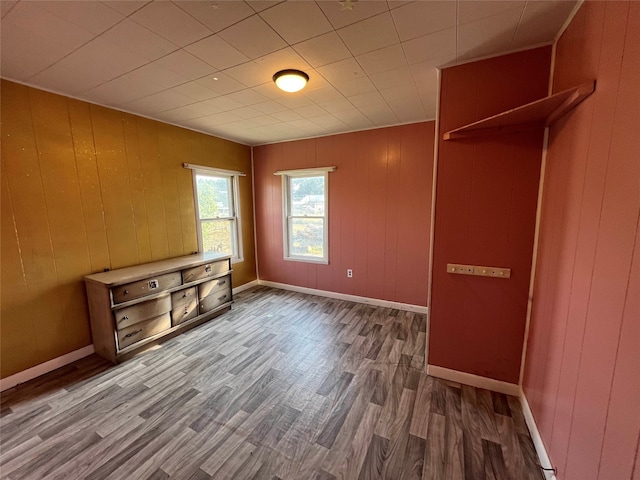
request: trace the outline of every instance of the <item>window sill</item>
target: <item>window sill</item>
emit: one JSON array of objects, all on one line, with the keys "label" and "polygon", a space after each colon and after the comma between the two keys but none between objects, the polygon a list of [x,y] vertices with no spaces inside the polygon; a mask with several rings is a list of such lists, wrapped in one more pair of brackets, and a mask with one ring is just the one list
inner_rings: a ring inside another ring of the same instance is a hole
[{"label": "window sill", "polygon": [[329,264],[328,259],[322,258],[317,258],[299,257],[283,257],[284,261],[289,261],[307,263],[319,264],[323,265],[327,265]]}]

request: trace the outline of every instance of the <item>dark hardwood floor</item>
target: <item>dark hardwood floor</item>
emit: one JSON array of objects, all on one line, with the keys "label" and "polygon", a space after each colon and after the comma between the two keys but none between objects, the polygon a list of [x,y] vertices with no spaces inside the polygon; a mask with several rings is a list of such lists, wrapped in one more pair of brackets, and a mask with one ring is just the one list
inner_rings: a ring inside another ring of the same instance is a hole
[{"label": "dark hardwood floor", "polygon": [[232,312],[114,367],[94,355],[2,394],[0,426],[0,478],[16,480],[39,479],[329,479],[543,479],[517,398],[430,378],[423,373],[426,321],[424,315],[260,287],[238,294]]}]

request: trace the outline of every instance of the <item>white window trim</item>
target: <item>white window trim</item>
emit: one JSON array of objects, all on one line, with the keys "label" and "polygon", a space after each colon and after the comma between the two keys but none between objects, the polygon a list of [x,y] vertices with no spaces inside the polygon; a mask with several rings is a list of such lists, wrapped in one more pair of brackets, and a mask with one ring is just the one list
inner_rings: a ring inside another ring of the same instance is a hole
[{"label": "white window trim", "polygon": [[[278,171],[273,174],[278,175],[282,177],[282,193],[283,233],[283,260],[290,261],[329,265],[329,177],[328,173],[335,171],[336,167],[322,167],[318,168]],[[323,257],[296,256],[289,253],[290,247],[289,242],[290,238],[289,233],[289,201],[290,197],[289,186],[289,179],[294,178],[317,177],[324,176],[324,184],[325,212],[323,217],[308,217],[311,218],[321,218],[324,220],[323,231]]]},{"label": "white window trim", "polygon": [[236,255],[231,255],[231,264],[239,263],[244,261],[243,251],[241,210],[239,200],[239,176],[244,176],[244,173],[235,171],[208,167],[204,167],[183,163],[184,168],[192,169],[192,178],[194,197],[194,205],[198,247],[198,251],[203,253],[203,243],[201,222],[199,211],[197,192],[197,175],[216,176],[221,177],[229,177],[231,181],[232,197],[234,216],[221,218],[220,220],[228,219],[235,219],[236,226],[234,234],[235,235]]}]

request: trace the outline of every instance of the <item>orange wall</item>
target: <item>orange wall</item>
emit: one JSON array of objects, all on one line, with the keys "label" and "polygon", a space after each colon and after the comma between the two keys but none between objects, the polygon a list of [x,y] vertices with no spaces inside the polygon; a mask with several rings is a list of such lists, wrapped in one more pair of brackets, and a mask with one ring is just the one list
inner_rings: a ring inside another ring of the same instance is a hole
[{"label": "orange wall", "polygon": [[524,380],[524,389],[553,464],[559,468],[559,480],[630,479],[636,461],[634,479],[640,478],[640,465],[637,458],[640,430],[640,231],[638,227],[640,212],[640,2],[594,2],[586,1],[558,43],[553,83],[554,90],[559,91],[596,78],[596,92],[551,129],[543,196],[540,239],[533,307]]},{"label": "orange wall", "polygon": [[255,279],[250,147],[34,89],[3,80],[1,86],[2,141],[1,202],[1,377],[5,377],[90,344],[91,340],[87,307],[82,277],[90,273],[187,254],[197,250],[197,244],[191,171],[180,167],[185,162],[245,171],[248,176],[240,178],[240,188],[245,262],[234,265],[234,284],[238,285]]},{"label": "orange wall", "polygon": [[[258,263],[260,279],[347,294],[425,306],[428,292],[428,261],[433,157],[434,122],[415,124],[256,147],[254,155]],[[273,175],[278,170],[337,165],[337,170],[329,175],[329,266],[283,260],[282,198],[281,177]],[[354,276],[350,279],[345,275],[348,268],[353,269]]]},{"label": "orange wall", "polygon": [[[429,344],[429,364],[518,384],[526,317],[543,135],[541,129],[531,132],[488,136],[439,142],[435,227],[433,279]],[[545,47],[444,69],[441,76],[440,135],[450,130],[543,97],[547,94],[551,47]],[[447,274],[446,263],[455,263],[512,268],[511,279],[503,279]]]}]

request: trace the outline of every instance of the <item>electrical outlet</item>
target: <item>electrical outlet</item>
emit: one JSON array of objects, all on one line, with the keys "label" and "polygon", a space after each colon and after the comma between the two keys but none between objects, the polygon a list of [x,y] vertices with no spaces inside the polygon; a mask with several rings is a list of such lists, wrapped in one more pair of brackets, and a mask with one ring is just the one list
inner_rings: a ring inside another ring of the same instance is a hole
[{"label": "electrical outlet", "polygon": [[347,277],[349,278],[353,278],[353,270],[351,269],[347,269]]}]

